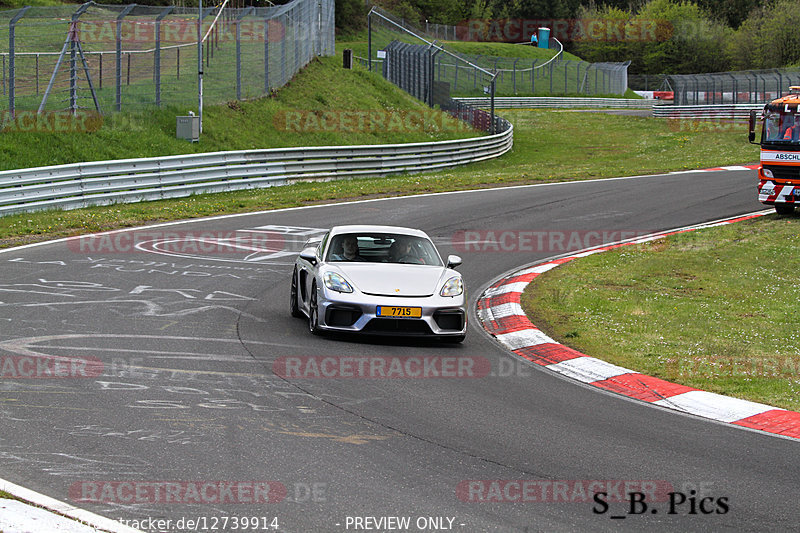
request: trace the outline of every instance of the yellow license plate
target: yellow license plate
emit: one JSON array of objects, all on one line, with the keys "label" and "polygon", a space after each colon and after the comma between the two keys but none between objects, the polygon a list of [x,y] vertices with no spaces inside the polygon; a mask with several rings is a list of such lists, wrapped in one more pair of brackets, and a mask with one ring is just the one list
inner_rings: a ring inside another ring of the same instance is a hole
[{"label": "yellow license plate", "polygon": [[382,317],[407,318],[420,318],[422,309],[418,307],[383,306],[377,306],[377,316]]}]

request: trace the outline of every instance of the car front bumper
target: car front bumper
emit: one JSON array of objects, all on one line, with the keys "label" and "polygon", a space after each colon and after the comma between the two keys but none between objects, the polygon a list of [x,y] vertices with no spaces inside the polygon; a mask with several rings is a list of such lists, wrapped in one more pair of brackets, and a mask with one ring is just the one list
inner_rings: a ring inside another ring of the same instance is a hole
[{"label": "car front bumper", "polygon": [[[438,295],[423,297],[402,297],[370,295],[358,292],[342,293],[323,287],[318,294],[318,306],[319,326],[321,330],[385,335],[458,337],[465,335],[467,326],[466,299],[464,294],[454,297],[445,297]],[[377,316],[377,306],[415,307],[421,309],[421,318],[390,318]]]}]

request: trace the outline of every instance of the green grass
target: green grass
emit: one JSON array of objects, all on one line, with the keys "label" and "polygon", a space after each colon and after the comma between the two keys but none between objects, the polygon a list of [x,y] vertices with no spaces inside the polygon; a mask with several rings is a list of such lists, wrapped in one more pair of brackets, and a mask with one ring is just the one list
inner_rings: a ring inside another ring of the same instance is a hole
[{"label": "green grass", "polygon": [[[428,174],[293,184],[289,186],[221,194],[193,196],[189,198],[65,211],[0,216],[0,243],[9,245],[61,236],[169,220],[306,205],[342,199],[353,199],[467,189],[483,187],[636,175],[742,163],[757,160],[759,150],[747,142],[745,131],[715,131],[714,142],[708,142],[708,132],[676,132],[668,122],[659,119],[601,114],[534,110],[500,111],[515,125],[515,143],[512,151],[498,159]],[[250,148],[254,138],[242,138],[246,129],[241,127],[240,111],[223,105],[207,115],[207,129],[202,146],[191,146],[171,138],[175,122],[164,125],[160,137],[172,153],[178,153],[181,147],[199,151],[223,147]],[[277,99],[300,108],[322,104],[313,94],[325,94],[322,86],[313,90],[284,91]],[[39,149],[29,147],[27,151],[48,151],[55,142],[64,143],[60,150],[79,156],[81,147],[68,143],[70,139],[58,136],[42,136]],[[130,142],[130,148],[109,146],[107,152],[130,157],[138,143]],[[165,146],[154,145],[139,155],[156,155],[165,151]],[[269,126],[261,126],[255,133],[266,137],[277,133]],[[314,78],[307,83],[325,85],[325,81]],[[145,123],[138,126],[144,131],[154,126]],[[365,73],[349,73],[345,76],[369,76]],[[286,144],[307,141],[295,138]],[[118,138],[124,141],[126,137],[119,131]]]},{"label": "green grass", "polygon": [[771,215],[752,220],[673,236],[642,245],[633,245],[573,261],[536,278],[523,293],[522,304],[534,323],[552,337],[584,353],[623,367],[685,385],[793,410],[800,410],[800,316],[796,313],[800,292],[795,273],[800,271],[800,218]]}]

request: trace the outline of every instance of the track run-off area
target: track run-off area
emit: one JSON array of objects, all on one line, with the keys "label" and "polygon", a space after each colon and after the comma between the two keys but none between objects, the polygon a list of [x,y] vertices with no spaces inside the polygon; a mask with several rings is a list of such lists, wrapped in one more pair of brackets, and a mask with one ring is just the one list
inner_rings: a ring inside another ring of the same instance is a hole
[{"label": "track run-off area", "polygon": [[[0,356],[21,374],[0,379],[0,477],[69,504],[140,528],[159,520],[168,531],[585,531],[790,530],[798,524],[796,489],[800,482],[797,441],[669,410],[568,379],[519,358],[483,331],[477,319],[477,299],[494,281],[520,267],[567,253],[572,242],[593,246],[596,234],[613,241],[759,211],[753,170],[722,170],[514,187],[373,200],[203,219],[80,237],[0,251]],[[462,346],[411,340],[313,336],[288,311],[289,282],[294,258],[307,238],[339,224],[387,224],[418,227],[432,236],[442,254],[460,254],[470,302],[470,328]],[[462,236],[496,234],[548,237],[506,241],[503,246],[468,246]]]}]

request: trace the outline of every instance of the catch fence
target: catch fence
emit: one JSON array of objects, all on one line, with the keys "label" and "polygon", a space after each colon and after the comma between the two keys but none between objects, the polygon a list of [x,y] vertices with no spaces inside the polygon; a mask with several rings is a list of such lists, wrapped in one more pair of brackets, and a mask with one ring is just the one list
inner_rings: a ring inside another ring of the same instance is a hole
[{"label": "catch fence", "polygon": [[172,6],[107,5],[90,2],[78,6],[30,7],[0,12],[0,59],[2,94],[0,109],[13,115],[20,110],[40,112],[89,110],[105,114],[114,111],[132,111],[167,105],[190,109],[198,106],[200,70],[203,74],[203,100],[209,104],[260,96],[283,85],[316,55],[334,55],[334,0],[295,0],[285,5],[266,7],[230,8],[223,5],[213,5],[203,9]]},{"label": "catch fence", "polygon": [[415,31],[394,21],[390,15],[373,7],[368,16],[369,28],[368,55],[371,56],[373,28],[373,19],[377,20],[379,25],[407,41],[412,40],[414,44],[395,39],[386,43],[380,55],[386,59],[373,68],[373,64],[367,60],[366,65],[371,71],[380,68],[383,76],[388,80],[418,99],[433,107],[437,107],[481,130],[493,134],[510,130],[511,126],[505,119],[495,116],[492,104],[488,113],[481,109],[451,99],[449,82],[437,79],[434,60],[438,54],[447,55],[474,69],[476,77],[480,76],[482,85],[493,101],[496,74],[471,64],[453,53],[422,37]]},{"label": "catch fence", "polygon": [[[360,60],[374,70],[384,69],[384,55],[390,43],[395,41],[409,44],[434,46],[432,50],[443,49],[445,53],[432,53],[432,64],[431,71],[437,82],[447,83],[452,96],[465,97],[486,96],[490,90],[489,77],[494,77],[496,95],[623,95],[628,88],[627,71],[629,63],[593,63],[564,59],[562,44],[556,39],[551,37],[550,46],[555,51],[552,57],[533,59],[457,53],[435,40],[435,31],[431,31],[431,25],[427,25],[427,31],[411,27],[408,23],[374,7],[369,16],[369,56]],[[454,39],[459,36],[456,31],[444,38]],[[518,45],[522,51],[524,45]]]},{"label": "catch fence", "polygon": [[800,85],[800,68],[788,68],[786,69],[756,70],[701,74],[671,75],[667,77],[674,94],[674,105],[748,104],[763,104],[788,93],[791,85]]}]

